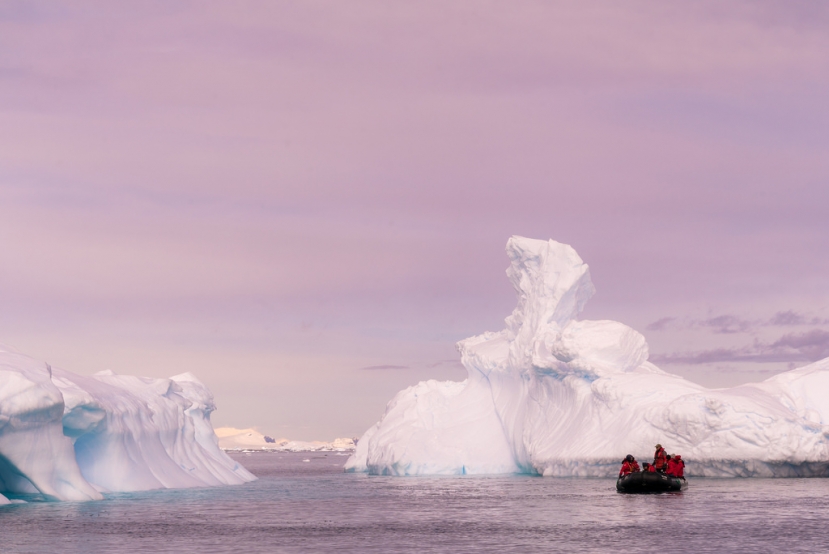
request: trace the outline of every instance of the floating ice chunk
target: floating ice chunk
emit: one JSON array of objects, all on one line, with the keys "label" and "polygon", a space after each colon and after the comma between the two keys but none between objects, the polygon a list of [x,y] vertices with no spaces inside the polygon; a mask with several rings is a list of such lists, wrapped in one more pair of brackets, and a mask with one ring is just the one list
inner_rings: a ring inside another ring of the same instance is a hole
[{"label": "floating ice chunk", "polygon": [[587,267],[570,246],[512,236],[506,247],[512,265],[506,272],[518,295],[518,304],[500,333],[488,332],[457,343],[469,379],[461,383],[427,381],[402,391],[390,402],[381,420],[363,435],[345,470],[397,475],[525,472],[551,476],[612,476],[627,453],[647,458],[657,441],[685,457],[688,475],[733,476],[829,476],[829,359],[773,377],[762,383],[721,390],[710,390],[663,371],[647,361],[649,349],[643,336],[625,325],[610,321],[581,321],[575,319],[594,291]]}]

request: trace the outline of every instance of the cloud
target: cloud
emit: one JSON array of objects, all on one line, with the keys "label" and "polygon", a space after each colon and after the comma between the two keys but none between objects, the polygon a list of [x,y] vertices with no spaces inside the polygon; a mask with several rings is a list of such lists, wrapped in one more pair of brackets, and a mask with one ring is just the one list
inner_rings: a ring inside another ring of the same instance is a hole
[{"label": "cloud", "polygon": [[824,319],[819,317],[809,316],[805,314],[799,313],[793,310],[784,311],[778,312],[771,317],[766,324],[770,326],[787,326],[810,325],[820,325],[829,324],[829,319]]},{"label": "cloud", "polygon": [[[749,374],[753,375],[760,374],[774,373],[778,371],[777,369],[767,368],[751,368],[743,367],[727,364],[722,365],[718,364],[713,367],[717,373],[726,374]],[[798,365],[794,363],[790,363],[788,369],[794,369]]]},{"label": "cloud", "polygon": [[778,312],[772,316],[768,322],[768,325],[780,326],[801,325],[807,322],[806,318],[803,315],[792,310]]},{"label": "cloud", "polygon": [[650,331],[659,331],[689,329],[702,328],[708,329],[717,334],[730,334],[750,331],[756,326],[757,322],[741,318],[731,314],[727,314],[704,319],[694,319],[688,318],[680,319],[676,317],[664,317],[653,322],[645,328]]},{"label": "cloud", "polygon": [[784,362],[788,363],[802,361],[812,362],[829,357],[829,332],[821,329],[814,329],[809,331],[800,333],[789,333],[770,343],[758,341],[751,345],[738,348],[721,348],[691,352],[682,352],[655,356],[650,360],[658,364],[687,364],[694,365],[727,362],[752,362],[757,363]]},{"label": "cloud", "polygon": [[444,359],[423,365],[417,364],[414,366],[387,364],[368,366],[360,368],[360,370],[378,371],[391,370],[400,370],[425,368],[430,369],[449,366],[455,367],[461,369],[465,369],[465,368],[459,359]]},{"label": "cloud", "polygon": [[657,364],[689,364],[693,365],[723,362],[742,361],[742,355],[739,349],[721,348],[694,352],[670,353],[672,354],[659,355],[651,357],[651,361]]},{"label": "cloud", "polygon": [[447,359],[439,360],[426,366],[428,368],[433,368],[446,365],[456,366],[461,368],[465,368],[464,367],[460,360],[456,358],[451,359]]},{"label": "cloud", "polygon": [[794,310],[786,310],[777,312],[767,319],[745,319],[732,314],[721,315],[704,319],[682,318],[668,316],[659,319],[646,326],[647,331],[661,331],[691,329],[709,329],[716,334],[723,334],[746,333],[751,332],[762,326],[779,326],[784,327],[788,326],[823,325],[829,324],[829,319],[827,319],[798,312]]},{"label": "cloud", "polygon": [[829,332],[819,329],[814,329],[807,332],[796,334],[794,333],[786,334],[771,345],[772,350],[781,350],[785,351],[789,350],[798,352],[806,356],[809,361],[814,361],[829,357]]},{"label": "cloud", "polygon": [[678,319],[674,317],[664,317],[658,320],[657,320],[646,326],[646,330],[653,331],[661,331],[665,330],[673,325]]},{"label": "cloud", "polygon": [[713,329],[713,332],[719,334],[728,334],[748,331],[754,326],[751,321],[741,319],[733,315],[722,315],[699,322],[700,325]]}]

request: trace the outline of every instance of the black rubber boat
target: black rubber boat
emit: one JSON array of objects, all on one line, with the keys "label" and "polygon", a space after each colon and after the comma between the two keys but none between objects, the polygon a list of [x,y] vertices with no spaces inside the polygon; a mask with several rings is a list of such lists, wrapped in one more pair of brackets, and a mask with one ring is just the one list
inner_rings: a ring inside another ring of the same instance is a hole
[{"label": "black rubber boat", "polygon": [[616,484],[617,491],[627,493],[654,493],[678,491],[684,490],[687,486],[687,481],[683,479],[656,472],[636,472],[619,478]]}]

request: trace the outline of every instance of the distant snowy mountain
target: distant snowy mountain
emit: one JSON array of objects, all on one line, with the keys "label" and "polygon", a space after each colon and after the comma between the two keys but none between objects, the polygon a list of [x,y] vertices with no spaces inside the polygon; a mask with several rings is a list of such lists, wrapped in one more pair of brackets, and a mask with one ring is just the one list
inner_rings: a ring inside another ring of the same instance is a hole
[{"label": "distant snowy mountain", "polygon": [[[0,493],[37,493],[54,500],[89,500],[102,498],[101,492],[239,484],[254,480],[254,476],[220,450],[208,416],[215,409],[212,393],[189,372],[166,380],[116,375],[110,372],[81,376],[49,366],[0,345]],[[0,494],[0,503],[9,501]]]},{"label": "distant snowy mountain", "polygon": [[225,450],[252,450],[294,452],[317,451],[351,451],[355,449],[355,441],[350,438],[338,438],[331,442],[319,441],[296,441],[283,438],[275,438],[265,435],[254,429],[238,429],[230,427],[222,427],[215,430],[219,443],[219,447]]},{"label": "distant snowy mountain", "polygon": [[400,392],[391,400],[382,419],[363,435],[345,470],[395,475],[521,473],[561,476],[612,476],[618,471],[620,460],[629,453],[645,458],[658,442],[687,460],[686,474],[713,476],[829,476],[829,359],[773,377],[764,382],[725,389],[710,390],[663,371],[648,362],[648,346],[641,333],[614,321],[588,321],[575,319],[594,292],[587,267],[571,246],[513,236],[505,248],[512,264],[506,272],[518,295],[518,304],[501,332],[489,332],[457,343],[469,378],[462,382],[426,381]]}]

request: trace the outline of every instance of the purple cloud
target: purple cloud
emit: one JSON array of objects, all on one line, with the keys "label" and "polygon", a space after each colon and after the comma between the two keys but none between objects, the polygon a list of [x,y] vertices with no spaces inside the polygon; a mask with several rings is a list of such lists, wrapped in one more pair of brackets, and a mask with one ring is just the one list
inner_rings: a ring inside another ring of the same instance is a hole
[{"label": "purple cloud", "polygon": [[739,348],[720,348],[704,350],[693,352],[681,352],[654,356],[650,359],[657,364],[684,364],[695,365],[722,362],[750,362],[754,363],[807,361],[812,362],[829,357],[829,332],[819,329],[815,329],[807,332],[787,334],[774,342],[768,343],[757,341],[752,345]]},{"label": "purple cloud", "polygon": [[665,330],[673,325],[678,319],[674,317],[664,317],[653,322],[646,326],[646,330],[653,331],[661,331]]},{"label": "purple cloud", "polygon": [[793,310],[787,310],[785,311],[777,312],[768,320],[768,325],[779,326],[787,326],[802,325],[808,323],[808,322],[805,316]]},{"label": "purple cloud", "polygon": [[811,316],[791,310],[778,312],[770,318],[767,324],[774,326],[789,326],[812,325],[822,325],[829,324],[829,319]]},{"label": "purple cloud", "polygon": [[724,315],[704,320],[700,322],[701,325],[713,329],[713,333],[725,334],[729,334],[749,331],[752,327],[752,322],[741,319],[733,315]]},{"label": "purple cloud", "polygon": [[709,329],[716,334],[724,334],[747,333],[755,331],[761,326],[789,326],[822,325],[829,324],[829,319],[812,316],[790,309],[791,310],[779,311],[766,320],[747,319],[731,314],[722,315],[704,319],[696,319],[688,318],[682,319],[675,317],[663,317],[647,325],[645,329],[649,331],[659,331],[704,328]]},{"label": "purple cloud", "polygon": [[749,332],[756,326],[756,322],[744,319],[734,315],[727,314],[704,319],[692,319],[686,318],[682,320],[676,317],[663,317],[647,325],[645,330],[654,331],[679,330],[684,329],[705,328],[716,334],[729,334]]},{"label": "purple cloud", "polygon": [[795,352],[801,355],[806,359],[810,361],[815,361],[829,356],[829,332],[819,329],[814,329],[807,332],[797,334],[791,333],[785,335],[770,345],[770,350],[775,351],[788,351]]}]

